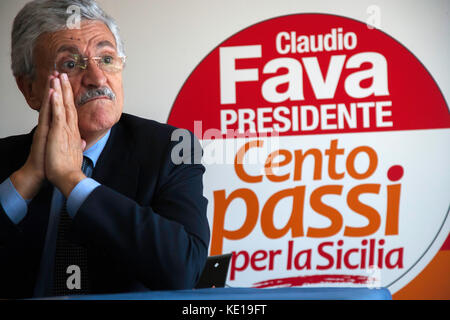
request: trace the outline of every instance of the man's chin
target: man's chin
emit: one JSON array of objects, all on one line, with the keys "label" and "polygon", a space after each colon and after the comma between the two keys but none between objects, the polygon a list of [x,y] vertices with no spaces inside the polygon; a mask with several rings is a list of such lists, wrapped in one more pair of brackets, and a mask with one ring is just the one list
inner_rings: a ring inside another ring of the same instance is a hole
[{"label": "man's chin", "polygon": [[[90,136],[100,134],[105,132],[111,128],[120,118],[120,114],[118,115],[114,112],[112,112],[113,108],[109,107],[105,108],[102,108],[98,106],[94,109],[91,102],[84,105],[88,108],[80,110],[78,115],[79,121],[79,126],[80,132],[82,136]],[[90,112],[84,112],[82,111],[89,111]]]}]

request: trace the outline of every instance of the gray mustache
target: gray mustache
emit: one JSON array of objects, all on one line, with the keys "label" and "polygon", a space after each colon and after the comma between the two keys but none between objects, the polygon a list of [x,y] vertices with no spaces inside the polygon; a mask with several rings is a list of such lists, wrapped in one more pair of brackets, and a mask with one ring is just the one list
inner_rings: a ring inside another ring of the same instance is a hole
[{"label": "gray mustache", "polygon": [[114,101],[115,99],[115,95],[113,91],[109,88],[105,86],[106,87],[102,87],[88,90],[77,99],[77,106],[80,106],[84,104],[91,99],[92,99],[99,96],[105,96]]}]

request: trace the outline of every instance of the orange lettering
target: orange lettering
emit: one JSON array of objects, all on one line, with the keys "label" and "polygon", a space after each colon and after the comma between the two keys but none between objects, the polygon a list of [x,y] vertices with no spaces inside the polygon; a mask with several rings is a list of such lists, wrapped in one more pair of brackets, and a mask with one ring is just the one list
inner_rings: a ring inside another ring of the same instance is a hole
[{"label": "orange lettering", "polygon": [[[366,179],[372,175],[375,171],[377,167],[378,161],[377,155],[374,149],[367,146],[361,146],[356,148],[351,151],[347,158],[346,163],[347,172],[355,179],[360,179],[358,180]],[[369,157],[369,164],[368,168],[365,172],[360,174],[355,170],[354,166],[354,162],[357,154],[361,152],[365,152]]]},{"label": "orange lettering", "polygon": [[343,219],[339,211],[332,207],[327,205],[322,202],[322,196],[327,194],[331,194],[340,195],[342,191],[343,187],[342,185],[327,185],[318,188],[313,191],[311,195],[310,201],[311,207],[313,210],[329,219],[331,222],[331,226],[324,228],[317,228],[309,227],[307,233],[307,237],[318,238],[330,237],[338,233],[342,227],[343,223]]},{"label": "orange lettering", "polygon": [[381,219],[379,213],[373,208],[359,201],[360,194],[365,193],[371,193],[378,194],[380,189],[380,184],[364,184],[353,187],[349,192],[347,196],[347,203],[350,209],[363,216],[367,218],[369,222],[366,226],[362,227],[345,227],[344,232],[344,236],[355,237],[362,237],[370,235],[377,231],[381,223]]},{"label": "orange lettering", "polygon": [[396,184],[392,185],[387,185],[387,207],[386,222],[386,226],[385,235],[396,235],[400,232],[398,231],[399,227],[399,206],[400,198],[401,184]]},{"label": "orange lettering", "polygon": [[328,155],[329,159],[328,166],[328,173],[330,178],[334,180],[342,179],[343,178],[345,174],[344,172],[340,173],[336,173],[336,159],[337,155],[343,155],[345,150],[337,148],[338,144],[338,141],[339,140],[335,139],[330,141],[330,148],[325,150],[325,155]]},{"label": "orange lettering", "polygon": [[294,150],[295,158],[294,181],[297,180],[301,180],[302,178],[302,169],[304,160],[308,155],[312,155],[314,158],[314,174],[313,179],[315,180],[319,180],[321,179],[322,169],[322,154],[319,149],[310,149],[306,152],[303,155],[303,150]]},{"label": "orange lettering", "polygon": [[[282,149],[270,153],[265,163],[265,171],[267,178],[271,181],[276,182],[280,182],[285,181],[289,179],[290,174],[288,173],[284,175],[278,176],[273,173],[273,167],[279,167],[284,166],[290,163],[292,159],[292,154],[288,150]],[[277,156],[281,155],[284,156],[284,160],[280,162],[273,162],[273,159],[277,157]]]},{"label": "orange lettering", "polygon": [[247,143],[239,149],[237,153],[236,154],[234,163],[235,171],[238,177],[245,182],[252,183],[256,183],[261,182],[263,178],[262,175],[254,176],[248,175],[245,171],[243,165],[243,160],[246,153],[250,148],[257,147],[262,147],[264,142],[262,141],[264,140],[254,140]]},{"label": "orange lettering", "polygon": [[[251,189],[238,189],[231,193],[227,199],[225,194],[225,190],[214,191],[214,215],[212,231],[210,254],[213,255],[218,255],[222,254],[223,244],[223,239],[226,238],[232,240],[242,239],[252,231],[257,222],[259,207],[258,199],[256,195]],[[225,230],[225,216],[228,207],[233,200],[239,198],[245,201],[247,210],[241,213],[246,215],[246,219],[240,229],[231,231],[229,230]]]},{"label": "orange lettering", "polygon": [[[272,195],[267,201],[263,208],[261,215],[261,227],[264,234],[271,239],[279,238],[283,236],[291,229],[292,237],[299,237],[303,236],[303,213],[305,190],[305,185],[280,191]],[[281,229],[274,228],[273,219],[274,211],[277,203],[282,199],[291,196],[293,197],[292,210],[290,218],[287,224]]]}]

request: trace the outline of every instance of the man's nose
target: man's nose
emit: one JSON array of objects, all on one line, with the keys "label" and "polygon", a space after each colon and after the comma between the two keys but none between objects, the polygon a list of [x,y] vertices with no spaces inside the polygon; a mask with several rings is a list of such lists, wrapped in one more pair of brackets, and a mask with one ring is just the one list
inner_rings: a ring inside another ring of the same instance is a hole
[{"label": "man's nose", "polygon": [[87,68],[85,69],[83,73],[83,77],[82,81],[84,86],[89,87],[100,87],[105,85],[107,81],[104,71],[100,69],[98,65],[93,61],[91,60],[88,64]]}]

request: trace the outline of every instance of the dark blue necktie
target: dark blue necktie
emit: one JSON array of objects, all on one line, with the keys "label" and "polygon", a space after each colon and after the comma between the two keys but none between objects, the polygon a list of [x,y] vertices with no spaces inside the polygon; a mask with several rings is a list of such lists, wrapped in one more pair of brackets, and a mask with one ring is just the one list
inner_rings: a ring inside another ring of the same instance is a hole
[{"label": "dark blue necktie", "polygon": [[[69,231],[72,221],[71,217],[67,214],[66,199],[60,214],[57,232],[56,249],[55,253],[54,272],[53,295],[57,296],[66,295],[71,295],[86,294],[90,293],[90,286],[88,274],[88,254],[86,248],[78,244],[72,243],[68,237]],[[83,156],[82,170],[85,175],[87,169],[90,164],[90,159]]]}]

